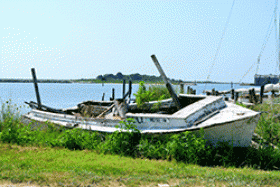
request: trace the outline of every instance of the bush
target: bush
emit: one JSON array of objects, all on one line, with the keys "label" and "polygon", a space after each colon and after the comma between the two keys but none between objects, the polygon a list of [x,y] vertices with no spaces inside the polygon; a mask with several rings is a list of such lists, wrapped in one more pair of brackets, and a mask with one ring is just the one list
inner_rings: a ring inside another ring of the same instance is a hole
[{"label": "bush", "polygon": [[[143,81],[142,80],[139,84],[139,88],[136,94],[133,94],[136,96],[136,100],[137,106],[139,109],[146,109],[146,103],[150,101],[160,101],[171,97],[166,87],[162,86],[150,86],[148,90],[146,88]],[[153,109],[155,110],[160,107],[160,102],[156,105],[155,105]]]},{"label": "bush", "polygon": [[198,137],[194,134],[188,131],[178,134],[172,136],[170,142],[168,142],[167,146],[170,151],[170,156],[178,161],[182,161],[190,163],[196,163],[200,160],[200,156],[202,156],[205,152],[206,141],[203,138],[203,134],[202,137]]},{"label": "bush", "polygon": [[108,152],[112,154],[117,154],[131,156],[135,156],[137,151],[136,146],[138,145],[141,138],[141,134],[140,132],[133,123],[134,123],[134,119],[127,119],[125,122],[123,121],[120,122],[120,126],[118,127],[122,130],[116,131],[110,135],[108,135],[106,140],[104,144],[103,145],[103,149],[105,153]]}]

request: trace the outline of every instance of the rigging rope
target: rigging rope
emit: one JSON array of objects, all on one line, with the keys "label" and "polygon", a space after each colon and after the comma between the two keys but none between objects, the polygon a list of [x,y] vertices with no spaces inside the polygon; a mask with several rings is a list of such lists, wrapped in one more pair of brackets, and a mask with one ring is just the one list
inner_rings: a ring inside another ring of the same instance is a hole
[{"label": "rigging rope", "polygon": [[[279,46],[278,48],[279,44],[278,38],[278,34],[277,30],[278,32],[277,24],[278,26],[277,21],[277,14],[278,6],[277,8],[278,2],[278,0],[275,0],[275,6],[274,17],[275,33],[275,39],[276,43],[275,41],[276,56],[276,61],[278,61],[279,60],[277,56],[278,56]],[[276,75],[277,73],[277,68],[278,62],[277,62],[275,72]]]},{"label": "rigging rope", "polygon": [[212,70],[215,64],[216,60],[217,57],[220,50],[222,41],[224,37],[226,30],[228,26],[228,25],[232,12],[235,1],[236,0],[233,0],[233,4],[232,4],[230,12],[225,25],[222,35],[221,39],[218,45],[217,51],[216,51],[213,62],[209,70],[208,77],[207,75],[206,83],[204,89],[205,91],[206,85],[207,84],[209,79],[212,72]]},{"label": "rigging rope", "polygon": [[255,64],[255,61],[250,68],[248,70],[243,76],[238,83],[239,85],[243,79],[251,70]]},{"label": "rigging rope", "polygon": [[[271,20],[269,26],[267,30],[267,33],[261,48],[261,50],[258,56],[257,61],[258,62],[253,63],[253,64],[243,76],[240,80],[239,83],[240,84],[243,79],[251,70],[255,64],[256,63],[257,63],[256,72],[255,74],[257,74],[259,69],[260,59],[264,50],[269,39],[272,31],[273,30],[273,26],[270,25],[272,25],[273,17],[275,21],[275,17],[277,10],[277,0],[275,2],[275,6],[274,11],[271,17]],[[279,63],[279,67],[280,69],[280,65]],[[280,56],[280,53],[279,54]],[[279,58],[280,60],[280,57]]]},{"label": "rigging rope", "polygon": [[[260,59],[265,48],[268,40],[270,37],[273,27],[273,26],[271,27],[273,19],[274,17],[275,28],[277,31],[276,18],[277,12],[277,8],[278,0],[275,1],[275,6],[273,14],[272,14],[270,23],[267,31],[267,35],[266,36],[263,44],[259,55],[257,59],[257,64],[256,71],[255,75],[256,73],[257,75],[259,68]],[[277,36],[277,32],[276,30],[276,34]]]}]

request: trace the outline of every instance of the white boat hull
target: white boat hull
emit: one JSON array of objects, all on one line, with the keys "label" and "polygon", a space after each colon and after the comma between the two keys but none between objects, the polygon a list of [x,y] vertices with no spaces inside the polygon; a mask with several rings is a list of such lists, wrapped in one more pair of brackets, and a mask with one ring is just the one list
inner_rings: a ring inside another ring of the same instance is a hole
[{"label": "white boat hull", "polygon": [[[185,107],[174,114],[158,114],[136,113],[127,113],[125,118],[131,118],[135,119],[135,124],[137,129],[144,133],[158,134],[159,133],[177,133],[185,131],[195,131],[198,135],[199,129],[204,129],[205,135],[204,134],[205,139],[209,140],[213,145],[217,145],[218,142],[228,142],[234,146],[246,147],[250,146],[253,133],[260,116],[259,113],[228,102],[224,102],[221,97],[217,97],[209,96]],[[88,130],[112,133],[120,129],[115,127],[119,124],[120,120],[109,114],[102,119],[92,118],[84,118],[66,114],[60,114],[42,111],[34,109],[24,116],[29,119],[42,122],[48,121],[63,126],[72,128],[74,127]]]}]

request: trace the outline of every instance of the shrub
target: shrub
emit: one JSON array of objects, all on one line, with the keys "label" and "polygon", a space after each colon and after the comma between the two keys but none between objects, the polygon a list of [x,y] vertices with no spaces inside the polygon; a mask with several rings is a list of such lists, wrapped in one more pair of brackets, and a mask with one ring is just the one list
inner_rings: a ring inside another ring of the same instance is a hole
[{"label": "shrub", "polygon": [[[168,142],[167,146],[170,152],[170,156],[178,161],[184,161],[190,163],[196,163],[200,160],[200,156],[204,154],[205,152],[206,141],[203,138],[203,134],[201,134],[201,138],[192,133],[188,131],[182,133],[174,135],[171,137],[171,141]],[[200,132],[203,133],[203,131]]]},{"label": "shrub", "polygon": [[119,127],[121,130],[115,132],[108,136],[104,144],[103,143],[103,148],[105,153],[108,152],[114,154],[126,155],[135,156],[137,151],[136,146],[138,145],[141,138],[141,134],[140,132],[133,123],[134,123],[134,119],[128,119],[125,121],[121,121]]},{"label": "shrub", "polygon": [[[166,87],[162,86],[149,86],[149,89],[147,90],[144,84],[145,84],[142,80],[139,84],[139,88],[136,94],[133,94],[136,96],[136,100],[137,106],[139,109],[147,109],[146,103],[150,101],[160,101],[171,97]],[[159,105],[162,103],[159,102],[151,109],[156,110],[161,106]]]}]

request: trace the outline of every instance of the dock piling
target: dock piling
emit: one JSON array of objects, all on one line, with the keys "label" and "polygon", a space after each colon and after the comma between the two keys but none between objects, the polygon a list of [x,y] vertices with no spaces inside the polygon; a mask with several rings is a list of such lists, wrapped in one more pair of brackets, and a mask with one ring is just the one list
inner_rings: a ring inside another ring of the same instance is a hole
[{"label": "dock piling", "polygon": [[40,109],[41,107],[41,102],[39,93],[39,89],[38,88],[36,75],[35,68],[31,68],[32,78],[33,76],[33,81],[35,89],[36,95],[38,106]]},{"label": "dock piling", "polygon": [[127,80],[123,79],[123,99],[125,95],[125,91],[126,81]]}]

